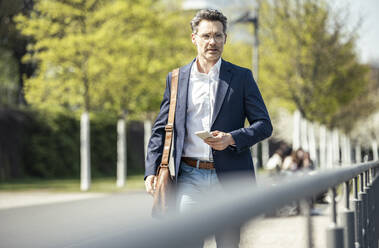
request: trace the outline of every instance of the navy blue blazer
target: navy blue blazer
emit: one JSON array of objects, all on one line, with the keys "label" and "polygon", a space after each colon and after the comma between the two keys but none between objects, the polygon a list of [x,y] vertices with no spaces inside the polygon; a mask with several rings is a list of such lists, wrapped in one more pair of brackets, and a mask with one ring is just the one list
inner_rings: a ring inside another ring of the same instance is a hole
[{"label": "navy blue blazer", "polygon": [[[212,117],[211,131],[217,130],[230,133],[235,141],[235,147],[230,146],[222,151],[212,150],[217,175],[221,179],[220,175],[229,172],[236,172],[250,175],[254,178],[254,170],[250,147],[271,135],[273,130],[269,115],[257,85],[250,70],[245,68],[240,67],[226,61],[222,60],[219,77],[219,83],[217,89],[214,110]],[[158,116],[152,128],[152,135],[149,142],[147,150],[147,155],[145,163],[145,178],[150,175],[155,175],[161,160],[164,143],[165,132],[164,128],[167,123],[170,102],[171,72],[167,76],[166,83],[166,87]],[[176,171],[175,175],[178,174],[186,130],[187,95],[191,68],[194,61],[180,68],[178,83],[178,91],[174,125],[174,147],[173,154]],[[251,126],[244,127],[246,117]]]}]

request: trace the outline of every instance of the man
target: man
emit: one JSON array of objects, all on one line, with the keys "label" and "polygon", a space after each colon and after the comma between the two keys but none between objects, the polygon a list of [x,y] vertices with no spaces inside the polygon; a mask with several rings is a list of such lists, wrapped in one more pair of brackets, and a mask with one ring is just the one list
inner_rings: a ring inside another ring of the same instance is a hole
[{"label": "man", "polygon": [[[198,12],[191,22],[192,34],[192,42],[197,48],[197,57],[190,63],[180,68],[174,127],[174,159],[177,188],[178,210],[183,212],[192,208],[198,201],[198,195],[222,183],[226,175],[233,173],[242,173],[254,179],[254,169],[250,150],[251,146],[270,136],[272,132],[272,125],[266,108],[258,88],[249,69],[239,67],[221,59],[223,49],[226,39],[227,18],[219,11],[211,9],[205,9]],[[148,147],[145,169],[145,184],[147,192],[151,194],[154,192],[154,183],[156,171],[161,161],[164,142],[165,126],[167,122],[170,100],[171,73],[169,73],[160,111],[152,130],[152,135]],[[218,247],[238,247],[240,236],[239,228],[215,235]],[[213,137],[203,140],[196,136],[195,132],[204,130],[211,131]],[[246,117],[251,125],[245,128],[244,124]]]}]

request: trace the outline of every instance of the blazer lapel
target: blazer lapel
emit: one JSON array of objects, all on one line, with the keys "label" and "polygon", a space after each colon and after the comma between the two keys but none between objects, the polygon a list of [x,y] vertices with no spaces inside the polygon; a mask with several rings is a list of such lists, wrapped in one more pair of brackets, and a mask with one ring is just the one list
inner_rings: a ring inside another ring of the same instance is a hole
[{"label": "blazer lapel", "polygon": [[213,112],[211,125],[212,127],[217,117],[220,110],[225,97],[228,90],[232,74],[228,63],[223,60],[220,68],[219,79],[216,95]]},{"label": "blazer lapel", "polygon": [[193,65],[194,59],[192,62],[186,65],[181,68],[180,69],[178,81],[178,89],[177,102],[175,120],[175,124],[177,125],[178,129],[183,130],[185,129],[186,118],[187,102],[188,97],[187,97],[189,81],[190,74],[192,63]]}]

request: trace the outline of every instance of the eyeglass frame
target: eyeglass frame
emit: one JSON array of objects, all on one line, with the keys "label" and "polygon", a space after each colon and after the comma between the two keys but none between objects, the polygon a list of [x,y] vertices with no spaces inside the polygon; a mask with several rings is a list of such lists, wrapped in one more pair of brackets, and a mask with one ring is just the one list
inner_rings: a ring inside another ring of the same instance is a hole
[{"label": "eyeglass frame", "polygon": [[[224,33],[220,33],[212,35],[211,35],[208,33],[207,33],[200,35],[196,32],[194,34],[199,37],[202,41],[207,42],[208,42],[213,38],[216,43],[219,43],[225,40],[226,35]],[[204,35],[209,35],[209,37],[207,38],[204,37]],[[217,37],[218,34],[222,35],[219,37]]]}]

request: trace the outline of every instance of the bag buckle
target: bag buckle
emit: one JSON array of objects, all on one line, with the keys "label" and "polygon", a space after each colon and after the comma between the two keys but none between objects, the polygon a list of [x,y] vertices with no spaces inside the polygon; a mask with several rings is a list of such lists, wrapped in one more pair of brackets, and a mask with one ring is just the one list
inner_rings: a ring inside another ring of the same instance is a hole
[{"label": "bag buckle", "polygon": [[173,130],[173,125],[171,124],[167,124],[165,127],[165,131],[172,132]]}]

